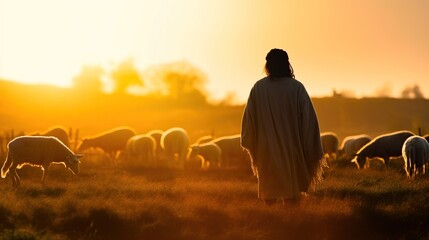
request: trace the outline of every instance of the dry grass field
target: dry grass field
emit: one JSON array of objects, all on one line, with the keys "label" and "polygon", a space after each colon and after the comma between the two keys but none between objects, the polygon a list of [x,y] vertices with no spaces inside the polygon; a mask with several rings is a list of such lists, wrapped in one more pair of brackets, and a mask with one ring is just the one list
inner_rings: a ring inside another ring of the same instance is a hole
[{"label": "dry grass field", "polygon": [[[359,170],[346,164],[332,165],[326,172],[324,182],[297,205],[278,205],[267,207],[257,199],[257,180],[248,169],[222,169],[212,170],[190,169],[182,171],[168,168],[130,167],[123,165],[113,165],[110,159],[94,155],[88,155],[82,159],[81,172],[75,176],[61,165],[52,165],[45,186],[40,185],[41,172],[38,168],[24,167],[19,171],[23,185],[13,189],[10,178],[0,179],[0,240],[9,239],[328,239],[429,239],[429,177],[423,177],[410,181],[400,171],[400,166],[387,170],[375,164],[371,169]],[[59,125],[79,131],[78,140],[116,126],[130,126],[139,134],[154,129],[166,129],[177,126],[186,128],[192,142],[202,135],[214,134],[220,136],[239,133],[243,106],[217,106],[205,104],[185,105],[132,96],[84,96],[66,90],[17,87],[11,84],[1,83],[0,128],[2,134],[11,133],[17,134],[45,130],[54,125]],[[429,100],[321,98],[313,100],[320,121],[321,131],[335,131],[341,140],[348,135],[366,133],[374,137],[382,133],[406,129],[417,133],[419,127],[423,133],[429,132]]]},{"label": "dry grass field", "polygon": [[429,178],[423,177],[411,181],[395,170],[370,169],[363,171],[348,167],[327,169],[325,181],[314,191],[297,205],[284,205],[280,203],[274,206],[266,206],[257,199],[257,181],[248,171],[235,169],[223,170],[180,170],[157,168],[132,168],[107,166],[98,160],[90,158],[82,162],[82,172],[75,177],[61,166],[53,165],[46,186],[41,186],[39,182],[41,172],[38,168],[25,167],[21,170],[22,186],[12,189],[10,178],[0,182],[0,239],[428,239],[429,232]]}]

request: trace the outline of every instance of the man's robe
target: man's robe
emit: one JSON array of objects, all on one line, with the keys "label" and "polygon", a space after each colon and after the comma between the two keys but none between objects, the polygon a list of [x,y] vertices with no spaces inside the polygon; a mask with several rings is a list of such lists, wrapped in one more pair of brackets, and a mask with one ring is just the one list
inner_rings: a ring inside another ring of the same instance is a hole
[{"label": "man's robe", "polygon": [[258,186],[259,198],[265,199],[284,198],[298,198],[302,192],[307,192],[311,184],[321,179],[323,151],[321,143],[319,126],[316,114],[310,98],[303,84],[293,78],[272,78],[266,77],[255,83],[250,93],[242,119],[241,140],[242,147],[248,150],[251,156],[254,172],[258,178]]}]

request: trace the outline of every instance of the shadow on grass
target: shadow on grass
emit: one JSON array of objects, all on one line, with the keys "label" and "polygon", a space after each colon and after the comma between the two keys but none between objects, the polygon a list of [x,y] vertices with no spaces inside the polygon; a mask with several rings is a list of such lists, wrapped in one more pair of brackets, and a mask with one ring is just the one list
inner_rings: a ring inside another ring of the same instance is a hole
[{"label": "shadow on grass", "polygon": [[57,223],[56,230],[72,238],[89,239],[176,239],[183,239],[181,232],[184,226],[181,219],[168,209],[164,208],[136,213],[132,218],[121,215],[111,209],[103,208],[92,209],[87,213],[83,213],[75,212],[66,216],[62,216],[62,220]]},{"label": "shadow on grass", "polygon": [[64,195],[66,191],[66,188],[62,187],[44,187],[40,185],[41,186],[21,186],[16,189],[16,195],[20,197],[24,197],[37,198],[44,197],[57,198]]},{"label": "shadow on grass", "polygon": [[12,211],[8,209],[2,205],[0,205],[0,229],[11,228],[15,225],[13,225],[13,220]]},{"label": "shadow on grass", "polygon": [[[366,232],[365,237],[372,239],[427,239],[429,235],[429,196],[429,187],[418,188],[418,189],[412,187],[406,188],[393,185],[383,185],[385,180],[375,179],[364,179],[355,183],[354,185],[337,187],[332,187],[313,193],[313,196],[322,199],[336,198],[345,201],[357,202],[353,205],[352,218],[354,222],[354,228],[349,230],[350,231],[361,229]],[[345,226],[343,221],[340,225]]]}]

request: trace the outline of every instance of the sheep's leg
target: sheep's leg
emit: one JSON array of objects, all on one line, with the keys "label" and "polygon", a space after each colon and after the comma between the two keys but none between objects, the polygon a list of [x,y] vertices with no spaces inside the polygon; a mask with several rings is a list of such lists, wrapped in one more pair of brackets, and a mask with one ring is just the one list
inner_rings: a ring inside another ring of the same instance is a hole
[{"label": "sheep's leg", "polygon": [[216,157],[216,164],[218,168],[222,167],[221,164],[222,160],[221,156],[217,156],[219,157]]},{"label": "sheep's leg", "polygon": [[118,153],[117,151],[113,151],[109,153],[110,157],[110,158],[112,162],[112,163],[114,166],[117,165],[117,157]]},{"label": "sheep's leg", "polygon": [[153,164],[153,152],[148,151],[147,154],[148,164],[151,165]]},{"label": "sheep's leg", "polygon": [[389,169],[389,163],[390,157],[388,156],[383,158],[385,165],[386,169]]},{"label": "sheep's leg", "polygon": [[47,174],[49,166],[43,166],[42,169],[42,175],[41,184],[44,185],[45,185],[45,181]]},{"label": "sheep's leg", "polygon": [[20,179],[18,175],[16,169],[17,171],[17,164],[14,162],[10,168],[10,171],[12,175],[12,184],[15,188],[16,187],[20,185]]}]

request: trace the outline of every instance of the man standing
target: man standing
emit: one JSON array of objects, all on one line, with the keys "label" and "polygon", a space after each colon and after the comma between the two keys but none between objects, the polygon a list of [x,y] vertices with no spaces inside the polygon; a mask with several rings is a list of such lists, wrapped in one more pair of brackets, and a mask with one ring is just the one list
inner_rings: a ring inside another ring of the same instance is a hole
[{"label": "man standing", "polygon": [[303,84],[296,80],[287,53],[280,49],[273,49],[267,54],[265,69],[267,76],[255,83],[250,93],[246,107],[243,114],[241,134],[241,146],[247,150],[251,157],[253,170],[258,179],[258,197],[268,205],[274,203],[278,200],[297,202],[303,192],[306,193],[311,185],[322,180],[322,164],[323,152],[321,143],[319,126],[316,114],[310,98]]}]

